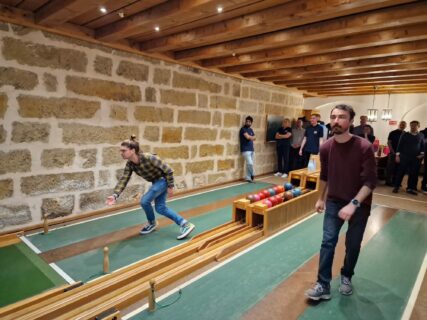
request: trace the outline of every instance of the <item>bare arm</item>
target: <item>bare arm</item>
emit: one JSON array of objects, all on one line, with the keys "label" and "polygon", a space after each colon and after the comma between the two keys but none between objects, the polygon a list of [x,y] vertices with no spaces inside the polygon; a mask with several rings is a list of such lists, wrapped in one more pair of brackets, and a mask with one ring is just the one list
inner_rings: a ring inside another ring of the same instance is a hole
[{"label": "bare arm", "polygon": [[253,136],[249,135],[246,131],[244,134],[243,132],[244,137],[248,140],[250,140],[255,141],[256,139],[255,135]]},{"label": "bare arm", "polygon": [[305,145],[306,143],[306,138],[304,135],[304,138],[303,138],[299,152],[300,157],[301,156]]}]

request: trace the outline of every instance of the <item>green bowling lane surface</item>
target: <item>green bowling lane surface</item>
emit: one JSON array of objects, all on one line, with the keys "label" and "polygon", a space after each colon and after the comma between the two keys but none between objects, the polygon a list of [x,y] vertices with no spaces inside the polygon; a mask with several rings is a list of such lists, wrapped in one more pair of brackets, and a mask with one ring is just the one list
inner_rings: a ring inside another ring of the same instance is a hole
[{"label": "green bowling lane surface", "polygon": [[[314,215],[309,219],[264,243],[182,289],[182,296],[178,301],[168,307],[159,309],[152,313],[145,311],[130,319],[181,319],[185,320],[200,319],[206,320],[213,319],[239,319],[244,312],[254,305],[273,289],[314,255],[318,253],[321,239],[323,215]],[[165,305],[177,298],[177,293],[160,302]]]},{"label": "green bowling lane surface", "polygon": [[427,251],[427,216],[401,211],[386,225],[374,237],[361,252],[353,280],[354,290],[352,296],[342,296],[338,291],[339,279],[335,279],[331,284],[332,292],[332,300],[323,302],[307,309],[300,319],[329,319],[345,319],[349,320],[370,319],[385,319],[396,320],[401,319],[425,255]]},{"label": "green bowling lane surface", "polygon": [[66,283],[55,271],[38,256],[23,243],[0,248],[0,308],[7,305],[32,296],[41,292]]},{"label": "green bowling lane surface", "polygon": [[[146,220],[144,212],[139,208],[128,212],[112,216],[108,216],[95,220],[50,231],[47,235],[39,233],[28,237],[29,240],[42,252],[61,247],[89,239],[132,226],[145,223]],[[272,184],[260,182],[255,183],[246,183],[208,192],[202,194],[189,196],[185,198],[168,201],[168,206],[178,212],[187,210],[242,194],[265,188],[272,186]],[[157,215],[158,219],[163,216]]]},{"label": "green bowling lane surface", "polygon": [[[109,246],[110,271],[113,271],[130,264],[176,246],[187,241],[185,240],[175,240],[178,234],[179,228],[174,224],[162,228],[148,235],[141,236],[137,236],[127,240],[119,242]],[[56,264],[75,280],[80,280],[86,282],[102,275],[103,261],[103,250],[101,248],[59,261]],[[217,226],[225,223],[231,221],[232,209],[231,205],[196,217],[191,220],[197,228],[193,231],[192,236],[211,229]]]}]

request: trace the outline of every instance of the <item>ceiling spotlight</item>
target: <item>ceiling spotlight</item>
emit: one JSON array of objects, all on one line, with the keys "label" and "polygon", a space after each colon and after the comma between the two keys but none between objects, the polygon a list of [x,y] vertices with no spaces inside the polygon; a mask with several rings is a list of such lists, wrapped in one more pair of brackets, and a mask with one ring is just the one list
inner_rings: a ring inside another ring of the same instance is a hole
[{"label": "ceiling spotlight", "polygon": [[235,57],[236,55],[235,51],[234,53],[233,51],[232,56]]},{"label": "ceiling spotlight", "polygon": [[223,7],[222,6],[218,6],[217,8],[217,12],[220,13],[223,11]]},{"label": "ceiling spotlight", "polygon": [[158,32],[160,31],[160,27],[159,26],[155,26],[154,29],[157,33]]},{"label": "ceiling spotlight", "polygon": [[121,12],[118,12],[118,14],[120,18],[124,18],[125,15],[123,11],[119,11]]},{"label": "ceiling spotlight", "polygon": [[100,12],[104,13],[103,14],[107,13],[107,9],[106,8],[102,6],[102,7],[99,8]]}]

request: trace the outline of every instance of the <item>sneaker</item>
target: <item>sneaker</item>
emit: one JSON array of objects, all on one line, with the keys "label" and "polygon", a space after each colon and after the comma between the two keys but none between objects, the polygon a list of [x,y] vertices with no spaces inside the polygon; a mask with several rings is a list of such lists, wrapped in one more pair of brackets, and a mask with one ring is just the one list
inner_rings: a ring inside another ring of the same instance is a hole
[{"label": "sneaker", "polygon": [[180,233],[177,237],[178,240],[184,239],[185,238],[194,230],[195,226],[194,224],[188,222],[180,228]]},{"label": "sneaker", "polygon": [[422,189],[422,193],[426,195],[427,195],[427,190]]},{"label": "sneaker", "polygon": [[157,223],[155,222],[153,223],[148,223],[141,229],[140,233],[141,235],[148,234],[156,230],[157,226]]},{"label": "sneaker", "polygon": [[248,179],[244,180],[249,183],[253,183],[255,181]]},{"label": "sneaker", "polygon": [[331,299],[330,290],[329,288],[326,288],[319,283],[317,282],[313,288],[309,289],[305,292],[305,295],[312,300],[316,300],[317,301],[321,299],[327,300]]},{"label": "sneaker", "polygon": [[398,188],[395,188],[391,191],[394,193],[398,193]]},{"label": "sneaker", "polygon": [[282,173],[281,172],[277,172],[273,175],[277,177],[278,177],[282,175]]},{"label": "sneaker", "polygon": [[416,191],[411,189],[407,189],[406,193],[407,192],[409,194],[413,195],[417,195],[417,192]]},{"label": "sneaker", "polygon": [[341,276],[341,283],[339,288],[339,292],[343,295],[351,295],[353,292],[352,288],[352,284],[350,278],[349,278],[345,276]]},{"label": "sneaker", "polygon": [[285,178],[289,177],[287,176],[289,175],[285,173],[280,177]]}]

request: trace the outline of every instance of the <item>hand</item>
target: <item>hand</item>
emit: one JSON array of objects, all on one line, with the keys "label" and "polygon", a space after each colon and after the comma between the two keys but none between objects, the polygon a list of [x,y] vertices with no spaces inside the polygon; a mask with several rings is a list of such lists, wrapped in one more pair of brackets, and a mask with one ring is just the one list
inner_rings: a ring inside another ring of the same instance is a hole
[{"label": "hand", "polygon": [[395,157],[395,161],[396,163],[400,163],[400,155],[397,155],[396,153]]},{"label": "hand", "polygon": [[425,155],[421,154],[417,156],[417,159],[422,159],[425,157],[423,156]]},{"label": "hand", "polygon": [[300,148],[299,153],[299,155],[302,156],[302,150]]},{"label": "hand", "polygon": [[322,213],[323,212],[325,208],[325,204],[324,200],[320,199],[316,202],[315,207],[315,208],[318,213]]},{"label": "hand", "polygon": [[106,204],[109,205],[114,205],[116,202],[116,198],[113,196],[109,196],[106,201]]},{"label": "hand", "polygon": [[173,196],[173,189],[174,188],[170,187],[168,189],[168,195],[169,197]]},{"label": "hand", "polygon": [[352,204],[348,204],[339,211],[338,215],[341,219],[346,221],[350,220],[354,213],[356,209],[356,206]]}]

